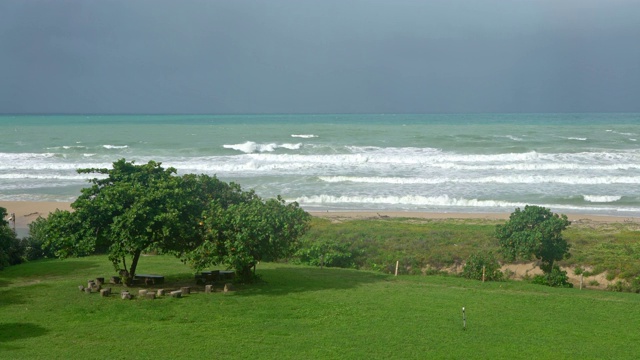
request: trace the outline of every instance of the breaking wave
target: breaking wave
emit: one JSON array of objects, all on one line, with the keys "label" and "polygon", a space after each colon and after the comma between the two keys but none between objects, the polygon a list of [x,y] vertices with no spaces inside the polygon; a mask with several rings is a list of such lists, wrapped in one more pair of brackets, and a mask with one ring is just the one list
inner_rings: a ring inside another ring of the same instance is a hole
[{"label": "breaking wave", "polygon": [[260,144],[254,142],[248,141],[241,144],[237,144],[223,145],[223,148],[235,150],[243,152],[248,154],[255,153],[272,152],[279,148],[282,148],[292,150],[297,150],[302,147],[302,143],[292,144],[288,143],[278,144],[274,143]]}]

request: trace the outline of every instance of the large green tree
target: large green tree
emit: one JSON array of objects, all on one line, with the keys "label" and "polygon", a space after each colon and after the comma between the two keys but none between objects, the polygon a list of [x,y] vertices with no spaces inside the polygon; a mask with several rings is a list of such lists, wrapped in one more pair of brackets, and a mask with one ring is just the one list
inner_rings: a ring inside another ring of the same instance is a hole
[{"label": "large green tree", "polygon": [[200,269],[210,265],[223,264],[236,270],[237,275],[244,281],[252,281],[255,277],[255,265],[260,261],[274,261],[291,256],[298,248],[298,240],[307,229],[309,225],[310,216],[295,203],[286,204],[282,198],[264,200],[255,196],[249,200],[225,206],[219,201],[212,201],[206,213],[204,221],[205,241],[189,255],[192,265],[196,268]]},{"label": "large green tree", "polygon": [[555,262],[569,257],[570,246],[562,236],[562,232],[571,224],[566,215],[553,214],[549,209],[543,207],[526,205],[523,211],[518,207],[510,216],[509,220],[503,225],[498,225],[496,229],[496,236],[505,259],[512,261],[518,259],[528,260],[532,257],[541,261],[540,269],[547,275],[552,273]]},{"label": "large green tree", "polygon": [[[172,254],[185,260],[190,260],[197,269],[210,264],[224,264],[239,271],[244,278],[245,263],[229,253],[236,253],[236,249],[251,249],[250,254],[253,259],[271,259],[288,254],[292,244],[306,227],[298,222],[305,220],[296,204],[285,205],[280,199],[263,201],[252,191],[243,191],[239,185],[220,181],[214,176],[188,174],[178,177],[174,168],[162,169],[161,164],[151,161],[140,166],[122,159],[113,163],[113,169],[79,169],[79,173],[96,173],[103,176],[91,180],[92,186],[84,189],[76,201],[71,206],[74,212],[60,211],[52,213],[47,221],[48,233],[45,245],[53,248],[58,257],[80,256],[92,253],[98,250],[106,251],[116,270],[122,270],[126,283],[130,283],[135,276],[138,263],[143,252],[155,251]],[[224,239],[226,245],[232,238],[235,245],[221,247],[214,239]]]}]

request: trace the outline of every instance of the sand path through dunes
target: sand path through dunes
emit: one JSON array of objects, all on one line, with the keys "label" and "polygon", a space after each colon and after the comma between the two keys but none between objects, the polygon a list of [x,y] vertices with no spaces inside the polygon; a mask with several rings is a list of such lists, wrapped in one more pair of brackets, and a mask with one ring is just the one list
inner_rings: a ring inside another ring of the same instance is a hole
[{"label": "sand path through dunes", "polygon": [[8,214],[15,213],[15,228],[19,238],[28,235],[28,224],[41,216],[46,218],[49,213],[53,212],[57,209],[64,210],[71,210],[70,203],[64,202],[38,202],[16,201],[0,201],[0,207],[5,208]]}]

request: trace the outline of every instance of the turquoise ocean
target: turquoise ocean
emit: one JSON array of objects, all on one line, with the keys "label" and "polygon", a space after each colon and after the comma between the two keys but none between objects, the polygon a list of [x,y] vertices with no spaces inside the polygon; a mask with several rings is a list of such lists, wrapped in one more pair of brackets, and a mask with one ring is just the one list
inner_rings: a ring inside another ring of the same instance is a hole
[{"label": "turquoise ocean", "polygon": [[0,116],[0,200],[49,201],[73,201],[90,176],[76,173],[77,168],[110,167],[111,163],[122,158],[141,164],[151,160],[176,168],[179,174],[191,173],[217,175],[221,180],[238,182],[245,189],[253,189],[264,198],[282,195],[287,201],[298,201],[307,211],[343,210],[457,212],[510,212],[529,203],[549,207],[555,212],[637,217],[640,213],[640,114],[566,114],[360,115],[104,115]]}]

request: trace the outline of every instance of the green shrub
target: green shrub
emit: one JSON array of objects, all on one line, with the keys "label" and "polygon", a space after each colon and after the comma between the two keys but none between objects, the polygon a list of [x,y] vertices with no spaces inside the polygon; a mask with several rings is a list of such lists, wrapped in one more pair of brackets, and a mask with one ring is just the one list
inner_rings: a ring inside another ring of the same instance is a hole
[{"label": "green shrub", "polygon": [[640,293],[640,276],[634,278],[629,281],[619,280],[614,283],[607,286],[607,290],[615,292],[627,292]]},{"label": "green shrub", "polygon": [[614,283],[607,286],[607,290],[609,291],[618,292],[628,292],[632,291],[630,286],[627,282],[622,280],[619,280]]},{"label": "green shrub", "polygon": [[47,219],[39,217],[29,224],[29,236],[23,239],[24,255],[27,261],[30,261],[45,258],[55,258],[54,250],[43,245],[45,242],[47,234]]},{"label": "green shrub", "polygon": [[500,265],[496,258],[492,252],[474,253],[468,258],[464,267],[462,275],[463,277],[471,279],[482,280],[483,276],[483,266],[484,268],[485,280],[492,281],[500,281],[504,280],[504,275],[500,270]]},{"label": "green shrub", "polygon": [[572,288],[574,286],[568,280],[567,272],[560,269],[558,265],[554,265],[551,272],[545,274],[539,275],[535,275],[533,278],[532,283],[554,287]]},{"label": "green shrub", "polygon": [[294,263],[303,264],[314,266],[321,266],[347,268],[357,268],[356,259],[356,255],[350,248],[349,244],[331,240],[326,241],[312,242],[304,242],[301,247],[294,256]]},{"label": "green shrub", "polygon": [[15,265],[25,262],[24,255],[25,248],[21,240],[16,237],[14,232],[7,226],[0,229],[0,270],[6,266]]}]

